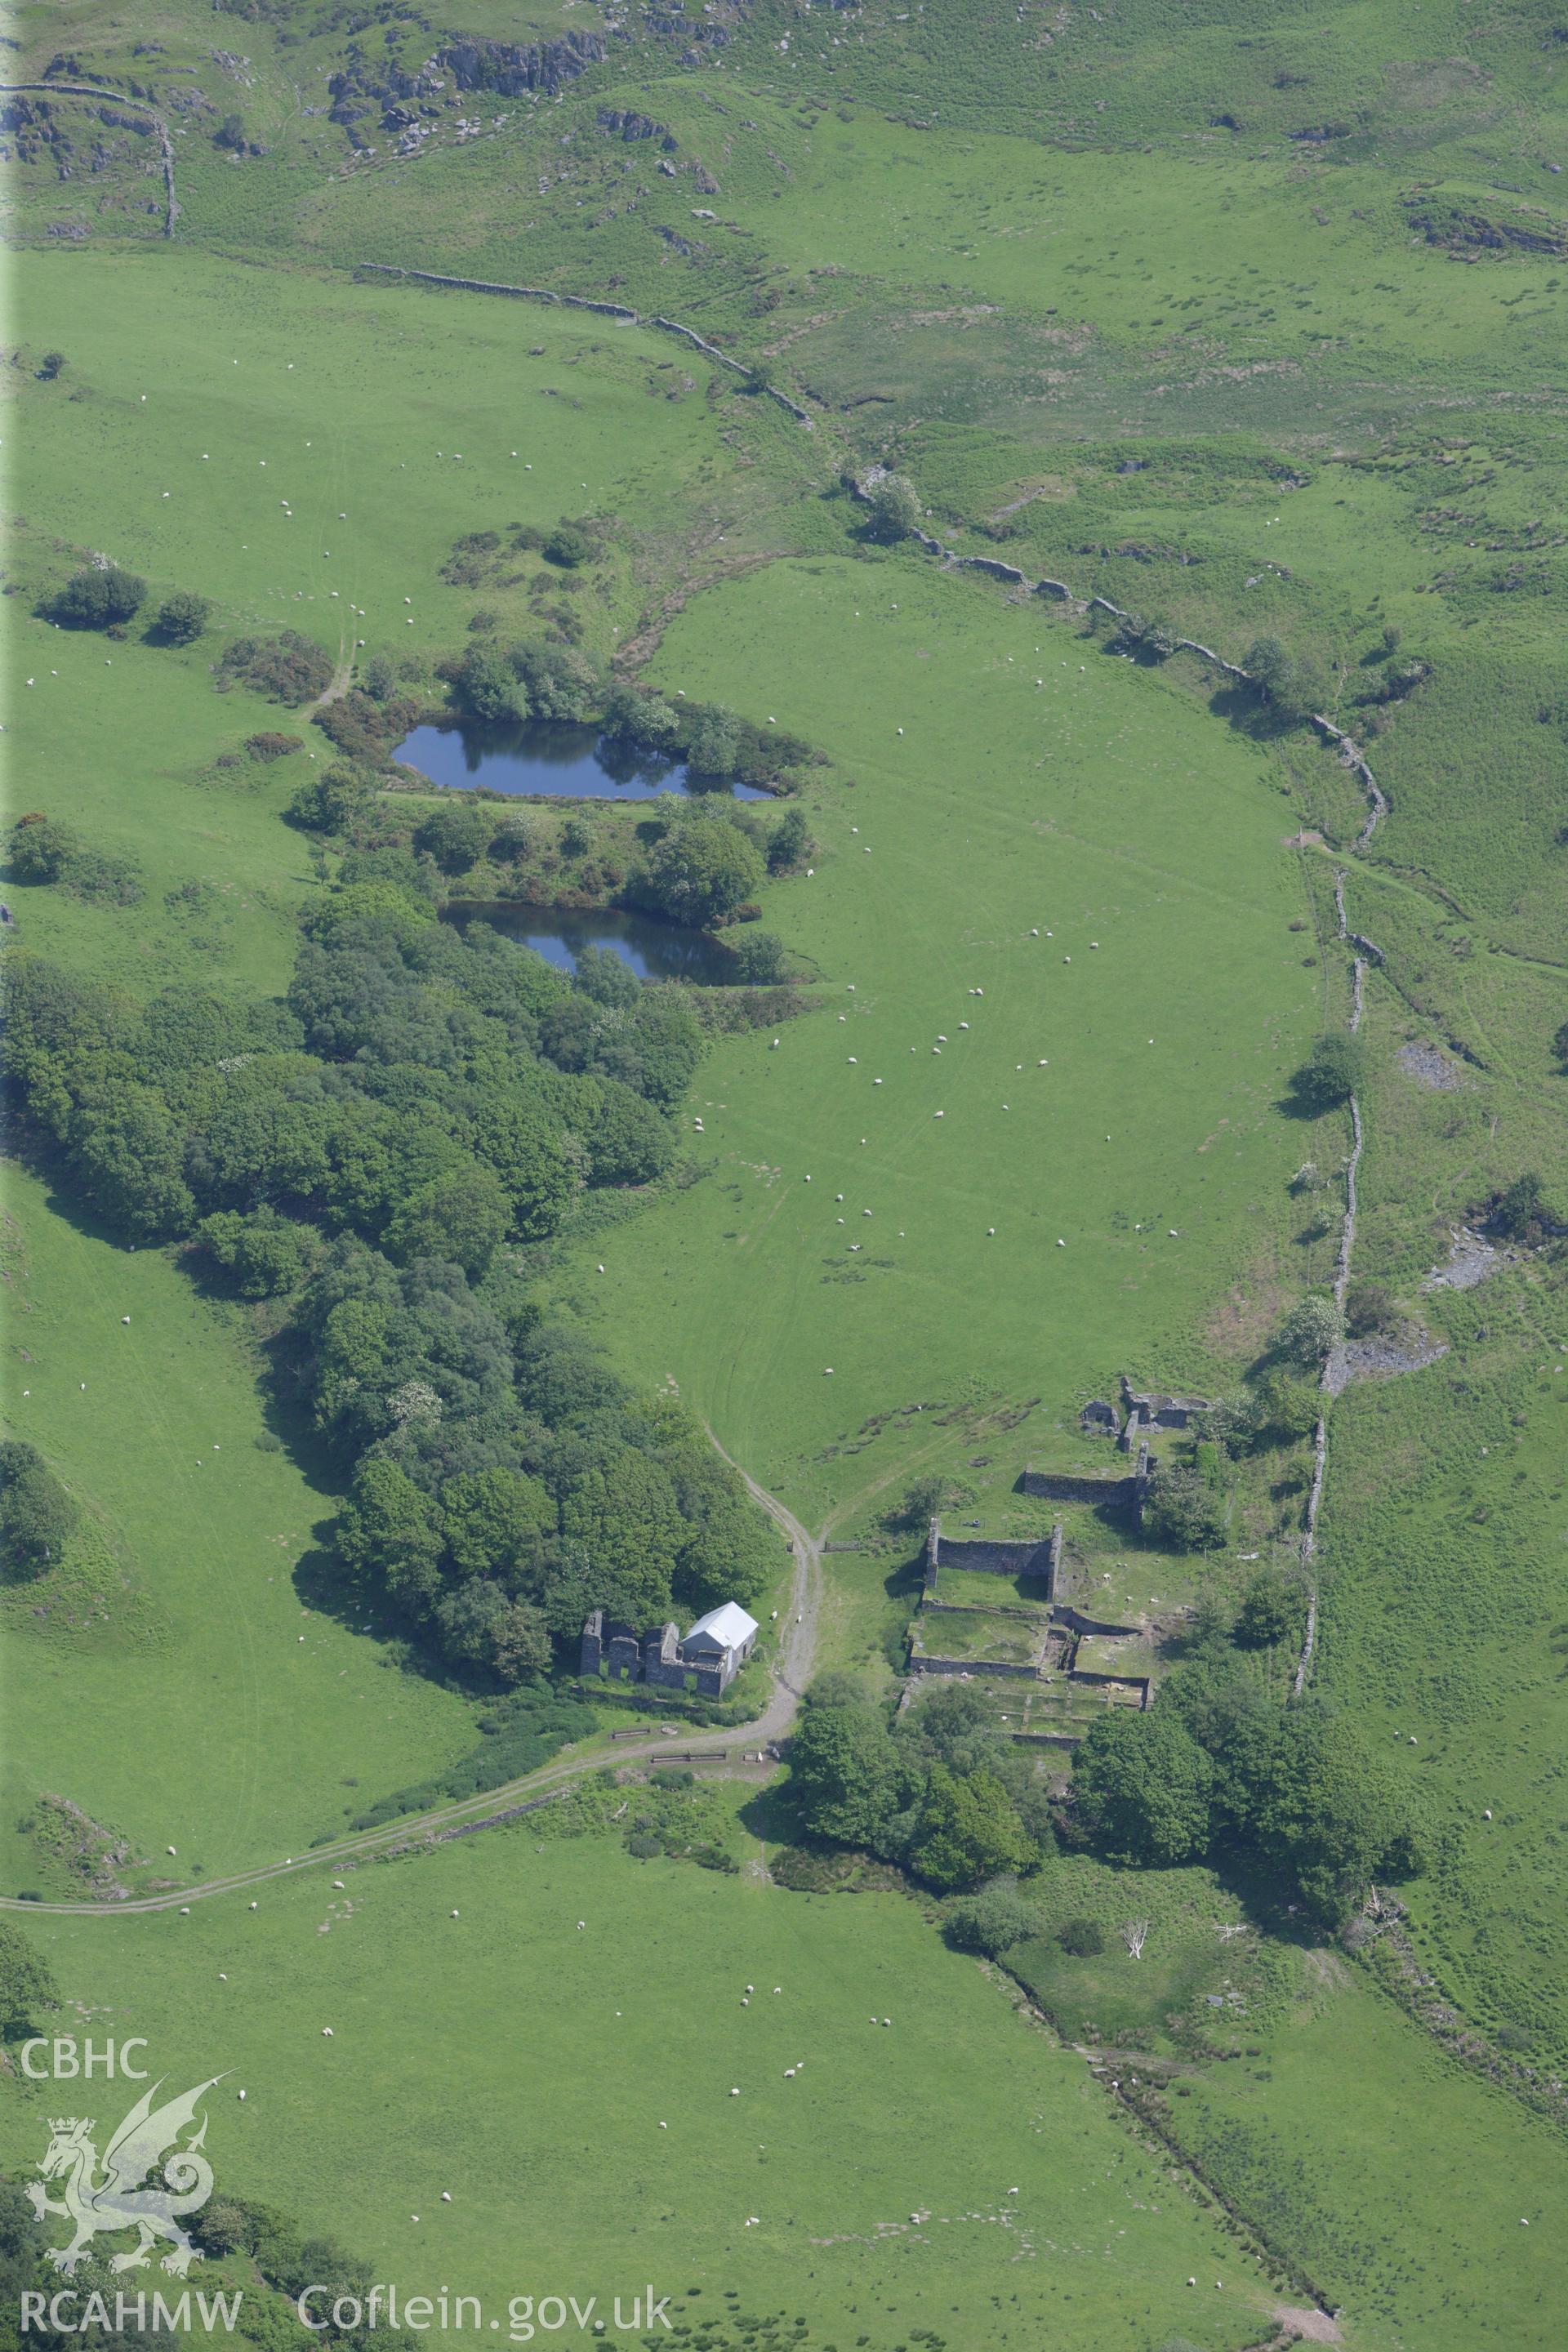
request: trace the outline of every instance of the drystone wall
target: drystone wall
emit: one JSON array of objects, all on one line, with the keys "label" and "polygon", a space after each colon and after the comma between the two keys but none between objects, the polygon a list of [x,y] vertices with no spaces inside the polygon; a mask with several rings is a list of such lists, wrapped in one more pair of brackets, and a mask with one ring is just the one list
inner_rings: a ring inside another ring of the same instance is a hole
[{"label": "drystone wall", "polygon": [[[908,534],[929,551],[939,556],[946,569],[979,572],[1026,593],[1073,604],[1084,611],[1100,610],[1121,621],[1134,617],[1103,595],[1081,596],[1067,583],[1048,578],[1033,580],[1016,567],[987,557],[960,555],[931,534],[916,530]],[[1354,772],[1368,799],[1368,815],[1353,846],[1363,849],[1390,806],[1356,740],[1323,714],[1310,713],[1310,723],[1329,740],[1338,746],[1342,761]],[[1256,689],[1258,682],[1245,667],[1228,660],[1200,641],[1179,637],[1172,640],[1172,650],[1193,653],[1226,676]],[[848,473],[842,478],[851,495],[867,503],[873,485],[889,469],[875,466],[860,478]]]},{"label": "drystone wall", "polygon": [[[687,326],[662,317],[647,317],[626,306],[557,292],[553,289],[486,281],[370,262],[356,263],[357,271],[447,289],[538,301],[580,310],[675,335],[696,348],[715,363],[742,377],[749,377],[752,370]],[[774,386],[760,385],[758,389],[808,429],[814,429],[814,421],[807,411]]]},{"label": "drystone wall", "polygon": [[1060,1527],[1045,1541],[1035,1538],[1015,1540],[955,1539],[942,1536],[940,1518],[931,1519],[927,1540],[924,1588],[928,1594],[934,1591],[940,1569],[1038,1580],[1047,1600],[1054,1596],[1055,1580],[1061,1558]]},{"label": "drystone wall", "polygon": [[910,1664],[917,1675],[947,1677],[966,1676],[983,1679],[1004,1678],[1039,1681],[1039,1669],[1035,1662],[1003,1662],[972,1658],[946,1658],[916,1652],[911,1655]]}]

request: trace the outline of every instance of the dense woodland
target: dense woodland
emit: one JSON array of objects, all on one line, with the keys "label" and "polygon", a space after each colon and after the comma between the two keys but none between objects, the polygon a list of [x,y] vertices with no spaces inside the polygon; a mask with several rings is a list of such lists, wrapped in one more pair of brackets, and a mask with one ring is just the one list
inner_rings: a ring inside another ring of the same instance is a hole
[{"label": "dense woodland", "polygon": [[1373,1881],[1405,1878],[1425,1867],[1426,1832],[1400,1783],[1330,1703],[1283,1704],[1271,1693],[1262,1657],[1289,1625],[1268,1615],[1259,1594],[1236,1616],[1206,1612],[1152,1710],[1108,1709],[1074,1752],[1068,1796],[1054,1802],[1036,1774],[1033,1750],[1015,1744],[981,1691],[963,1681],[942,1685],[892,1719],[851,1676],[825,1675],[813,1685],[794,1747],[791,1783],[812,1836],[894,1862],[939,1895],[965,1896],[949,1922],[958,1940],[996,1953],[1036,1929],[1030,1889],[1058,1852],[1090,1848],[1121,1866],[1158,1868],[1200,1859],[1239,1872],[1279,1904],[1293,1902],[1322,1923],[1342,1926]]},{"label": "dense woodland", "polygon": [[[684,989],[644,986],[613,953],[588,949],[570,978],[484,927],[445,924],[437,910],[483,872],[489,890],[531,896],[542,848],[537,820],[466,793],[413,805],[384,794],[389,748],[423,709],[392,663],[378,658],[349,697],[313,714],[342,753],[298,786],[286,814],[336,854],[335,886],[305,913],[292,979],[282,1002],[245,1002],[187,987],[142,1002],[19,950],[6,956],[7,1075],[29,1129],[87,1209],[127,1244],[183,1244],[203,1277],[268,1309],[279,1409],[302,1413],[331,1449],[348,1496],[336,1529],[342,1576],[456,1672],[510,1686],[567,1665],[584,1615],[596,1605],[638,1627],[761,1593],[777,1563],[764,1522],[689,1415],[668,1398],[639,1399],[576,1331],[542,1322],[516,1254],[559,1233],[588,1194],[657,1182],[676,1159],[672,1118],[703,1052],[703,1031]],[[459,709],[484,721],[592,721],[630,762],[784,787],[811,747],[715,706],[678,706],[609,677],[561,632],[506,646],[485,635],[437,667]],[[734,980],[772,984],[789,976],[782,946],[752,921],[763,880],[801,864],[810,844],[803,813],[737,803],[726,790],[658,802],[640,817],[629,864],[610,864],[590,825],[569,816],[552,856],[575,858],[576,887],[700,927],[735,925]],[[15,879],[124,905],[142,896],[138,875],[41,811],[15,823],[7,845]],[[322,694],[331,664],[313,640],[289,632],[231,641],[216,667],[219,690],[242,683],[295,707]],[[72,1507],[30,1448],[4,1463],[4,1510],[18,1532],[13,1573],[41,1573]],[[91,569],[69,579],[47,609],[78,628],[123,625],[142,605],[143,582]],[[300,750],[300,738],[273,730],[249,738],[243,757],[261,765]],[[564,523],[545,552],[570,570],[594,550]],[[174,643],[191,616],[176,598],[153,626]]]},{"label": "dense woodland", "polygon": [[436,919],[428,898],[389,878],[349,880],[308,916],[286,1001],[251,1003],[177,988],[143,1003],[21,950],[9,957],[10,1072],[31,1129],[86,1208],[128,1243],[183,1243],[211,1281],[272,1306],[279,1399],[310,1415],[352,1494],[338,1528],[342,1566],[453,1664],[509,1684],[542,1670],[595,1604],[644,1626],[680,1608],[756,1599],[774,1565],[765,1525],[679,1405],[637,1397],[576,1332],[542,1322],[510,1245],[548,1238],[587,1192],[648,1183],[672,1164],[671,1112],[697,1066],[702,1034],[678,989],[645,989],[612,957],[588,957],[574,981],[481,927],[465,934]]}]

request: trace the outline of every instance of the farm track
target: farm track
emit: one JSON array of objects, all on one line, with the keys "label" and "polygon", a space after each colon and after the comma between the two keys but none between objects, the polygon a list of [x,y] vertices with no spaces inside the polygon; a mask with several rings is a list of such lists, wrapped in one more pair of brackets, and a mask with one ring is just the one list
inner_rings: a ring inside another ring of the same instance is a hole
[{"label": "farm track", "polygon": [[310,707],[308,715],[311,715],[344,698],[352,689],[354,666],[353,653],[346,635],[341,635],[338,657],[331,682]]},{"label": "farm track", "polygon": [[[252,1889],[323,1865],[342,1866],[500,1821],[564,1792],[578,1779],[618,1763],[647,1759],[670,1751],[663,1730],[648,1738],[558,1760],[489,1790],[367,1831],[335,1838],[303,1853],[163,1893],[110,1903],[37,1903],[0,1895],[0,1912],[85,1917],[111,1917],[186,1910],[198,1901]],[[750,1494],[785,1533],[795,1556],[789,1611],[770,1702],[752,1722],[707,1734],[727,1747],[773,1744],[788,1733],[812,1667],[821,1596],[821,1547],[792,1512],[740,1468],[714,1438],[715,1447],[742,1477]]]}]

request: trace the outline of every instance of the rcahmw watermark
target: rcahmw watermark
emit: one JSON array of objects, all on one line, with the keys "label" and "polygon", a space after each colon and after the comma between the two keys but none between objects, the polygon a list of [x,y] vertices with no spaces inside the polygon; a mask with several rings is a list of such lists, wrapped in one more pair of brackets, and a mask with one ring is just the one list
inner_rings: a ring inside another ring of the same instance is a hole
[{"label": "rcahmw watermark", "polygon": [[197,2312],[196,2325],[206,2332],[233,2333],[243,2301],[243,2289],[228,2294],[185,2291],[170,2303],[161,2292],[106,2294],[67,2288],[51,2294],[28,2289],[20,2294],[20,2331],[25,2335],[34,2329],[59,2334],[101,2329],[107,2333],[191,2333],[193,2300]]},{"label": "rcahmw watermark", "polygon": [[573,2295],[513,2295],[508,2303],[505,2320],[486,2314],[480,2297],[453,2294],[445,2287],[436,2295],[400,2296],[396,2285],[376,2284],[362,2296],[339,2293],[325,2285],[309,2286],[300,2294],[295,2306],[300,2322],[316,2333],[330,2327],[341,2333],[367,2329],[500,2332],[504,2328],[511,2342],[521,2344],[570,2330],[598,2334],[612,2322],[616,2329],[645,2332],[657,2326],[671,2329],[668,2310],[670,2295],[656,2295],[652,2284],[627,2298],[617,2294],[606,2300],[610,2319],[598,2315],[606,2307],[595,2294],[582,2302]]}]

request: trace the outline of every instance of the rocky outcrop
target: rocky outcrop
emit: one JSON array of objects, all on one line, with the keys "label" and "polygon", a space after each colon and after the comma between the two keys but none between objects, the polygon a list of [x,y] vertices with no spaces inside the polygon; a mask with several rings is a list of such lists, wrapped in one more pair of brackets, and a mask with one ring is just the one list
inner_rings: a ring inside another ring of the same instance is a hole
[{"label": "rocky outcrop", "polygon": [[1426,197],[1406,200],[1405,211],[1412,228],[1421,233],[1428,243],[1458,252],[1502,252],[1524,250],[1561,256],[1568,251],[1568,238],[1561,226],[1545,214],[1532,210],[1533,218],[1528,223],[1518,217],[1491,218],[1447,199]]},{"label": "rocky outcrop", "polygon": [[[160,149],[165,189],[164,236],[173,237],[180,209],[175,192],[174,151],[171,131],[162,116],[153,114],[151,122],[131,121],[125,126],[141,134],[155,136]],[[122,92],[93,83],[50,80],[44,82],[0,83],[0,94],[14,96],[43,89],[67,97],[100,99],[121,103]],[[74,60],[56,57],[46,70],[51,76],[68,68],[76,71]],[[60,177],[72,176],[68,163],[61,165]],[[107,110],[100,109],[100,115],[108,121]],[[74,235],[68,227],[58,234]]]},{"label": "rocky outcrop", "polygon": [[679,142],[667,125],[635,110],[600,107],[595,115],[596,127],[629,143],[648,140],[656,141],[666,153],[675,152]]},{"label": "rocky outcrop", "polygon": [[356,146],[366,143],[355,135],[355,126],[375,118],[388,134],[413,123],[416,109],[434,107],[445,90],[445,81],[431,61],[412,71],[393,60],[370,60],[352,53],[348,63],[329,79],[329,119],[350,134]]},{"label": "rocky outcrop", "polygon": [[699,64],[705,62],[704,49],[721,48],[729,45],[732,34],[728,26],[698,17],[694,19],[682,12],[648,7],[643,11],[643,29],[648,34],[689,44],[681,54],[681,63]]},{"label": "rocky outcrop", "polygon": [[415,128],[417,116],[437,113],[453,85],[459,93],[482,91],[504,98],[535,92],[553,95],[606,57],[606,42],[598,33],[572,31],[548,42],[510,44],[472,37],[448,42],[415,68],[351,48],[346,64],[331,77],[329,117],[361,148],[367,143],[358,129],[374,117],[388,136]]},{"label": "rocky outcrop", "polygon": [[437,51],[435,63],[449,71],[460,89],[492,91],[500,96],[517,96],[534,90],[552,95],[607,56],[606,41],[598,33],[573,30],[555,39],[535,44],[510,44],[474,37],[452,42]]}]

